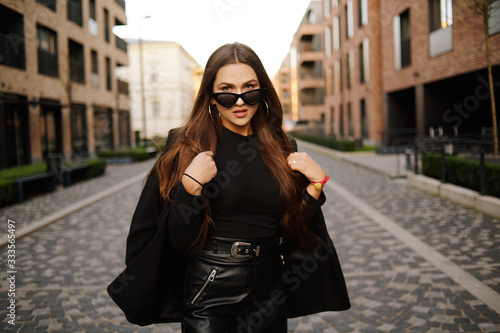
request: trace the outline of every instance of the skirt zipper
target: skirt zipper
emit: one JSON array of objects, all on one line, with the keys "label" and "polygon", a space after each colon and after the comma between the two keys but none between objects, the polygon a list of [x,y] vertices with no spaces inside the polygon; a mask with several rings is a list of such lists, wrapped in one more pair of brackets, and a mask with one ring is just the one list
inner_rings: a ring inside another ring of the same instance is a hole
[{"label": "skirt zipper", "polygon": [[193,304],[196,302],[196,301],[201,295],[209,283],[214,281],[215,276],[217,272],[217,270],[215,269],[213,269],[210,274],[209,276],[201,288],[195,296],[190,303]]}]

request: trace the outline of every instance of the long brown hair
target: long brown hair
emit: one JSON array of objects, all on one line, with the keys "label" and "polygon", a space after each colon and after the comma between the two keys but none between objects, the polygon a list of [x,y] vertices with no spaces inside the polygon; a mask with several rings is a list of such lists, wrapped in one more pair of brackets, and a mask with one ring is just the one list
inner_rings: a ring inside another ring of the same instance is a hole
[{"label": "long brown hair", "polygon": [[[259,58],[252,49],[241,43],[225,44],[217,49],[208,60],[198,93],[191,113],[184,126],[178,129],[172,144],[160,157],[154,167],[159,176],[160,193],[165,201],[173,202],[173,190],[180,181],[183,173],[196,155],[203,151],[212,151],[215,155],[218,138],[222,130],[222,126],[216,108],[210,106],[211,96],[216,75],[220,68],[226,65],[241,63],[248,65],[255,71],[261,88],[265,88],[265,100],[267,104],[260,102],[258,109],[251,121],[253,129],[258,141],[264,161],[280,185],[280,194],[286,203],[286,207],[281,218],[281,227],[286,237],[294,239],[301,245],[308,246],[313,242],[313,236],[302,219],[303,199],[304,190],[308,183],[307,179],[300,173],[292,171],[287,164],[286,158],[293,150],[289,139],[282,129],[283,111],[279,98]],[[198,236],[190,248],[193,254],[202,247],[206,239],[209,228],[212,223],[209,205],[204,210],[204,220]]]}]

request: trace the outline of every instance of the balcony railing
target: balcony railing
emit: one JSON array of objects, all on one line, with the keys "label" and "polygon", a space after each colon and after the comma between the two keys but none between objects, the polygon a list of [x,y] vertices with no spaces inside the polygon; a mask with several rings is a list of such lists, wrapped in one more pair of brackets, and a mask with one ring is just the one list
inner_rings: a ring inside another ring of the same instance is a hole
[{"label": "balcony railing", "polygon": [[116,45],[116,47],[124,51],[125,52],[127,52],[128,46],[127,42],[119,37],[115,35]]},{"label": "balcony railing", "polygon": [[37,0],[38,3],[40,3],[50,9],[54,11],[56,11],[56,0]]},{"label": "balcony railing", "polygon": [[67,10],[68,20],[72,21],[80,26],[83,26],[82,11],[81,5],[77,2],[72,0],[68,0],[67,3]]},{"label": "balcony railing", "polygon": [[70,71],[70,76],[72,81],[75,82],[81,83],[85,83],[85,78],[84,65],[82,61],[73,59],[69,59]]},{"label": "balcony railing", "polygon": [[0,64],[21,69],[26,69],[25,56],[25,43],[24,38],[13,33],[9,33],[9,35],[1,34],[0,32]]},{"label": "balcony railing", "polygon": [[129,83],[118,79],[117,80],[118,93],[120,93],[128,96],[129,94]]},{"label": "balcony railing", "polygon": [[119,5],[124,9],[125,9],[125,0],[115,0],[115,2]]},{"label": "balcony railing", "polygon": [[59,76],[58,67],[58,59],[57,54],[51,54],[47,51],[39,48],[38,51],[38,70],[40,74],[43,74],[51,76],[57,77]]}]

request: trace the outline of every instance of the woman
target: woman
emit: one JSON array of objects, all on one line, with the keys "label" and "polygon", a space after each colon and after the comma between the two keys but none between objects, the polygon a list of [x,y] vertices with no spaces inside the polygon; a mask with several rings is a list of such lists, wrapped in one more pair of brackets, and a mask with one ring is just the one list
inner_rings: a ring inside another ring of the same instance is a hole
[{"label": "woman", "polygon": [[283,113],[277,94],[257,55],[246,45],[235,43],[221,46],[209,58],[192,113],[184,126],[169,133],[166,148],[151,171],[134,214],[127,242],[126,271],[107,288],[111,296],[125,312],[129,321],[143,325],[155,322],[182,321],[182,332],[287,332],[287,318],[328,310],[344,310],[350,307],[345,284],[335,251],[327,232],[321,210],[325,198],[322,189],[328,178],[323,168],[306,154],[294,152],[294,141],[289,139],[281,128]]}]

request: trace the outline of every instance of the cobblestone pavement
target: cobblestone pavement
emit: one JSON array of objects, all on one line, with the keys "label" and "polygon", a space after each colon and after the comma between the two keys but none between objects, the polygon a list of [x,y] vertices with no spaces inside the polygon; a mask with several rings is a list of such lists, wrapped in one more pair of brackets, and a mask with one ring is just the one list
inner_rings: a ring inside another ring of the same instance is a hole
[{"label": "cobblestone pavement", "polygon": [[[500,332],[500,315],[456,281],[456,277],[447,275],[442,268],[435,266],[407,244],[375,221],[352,200],[332,186],[326,186],[325,190],[328,199],[324,211],[329,231],[337,248],[346,278],[353,306],[351,310],[337,313],[330,312],[289,320],[289,332],[301,333],[378,332]],[[5,277],[7,256],[6,249],[0,250],[2,278],[0,284],[0,332],[180,332],[180,324],[154,325],[142,328],[128,324],[123,315],[106,294],[105,287],[123,268],[126,235],[142,184],[136,184],[74,213],[16,242],[16,324],[13,328],[7,322],[6,315],[8,282]],[[325,167],[333,182],[347,190],[449,259],[453,263],[491,288],[493,294],[500,292],[500,221],[410,188],[405,179],[391,179],[386,175],[310,152],[313,157]],[[113,175],[106,175],[101,179],[75,185],[75,193],[61,195],[61,191],[19,205],[0,210],[1,223],[6,225],[8,217],[20,224],[61,208],[67,199],[78,200],[77,195],[88,195],[114,184],[118,181],[148,170],[150,163],[114,167]]]}]

